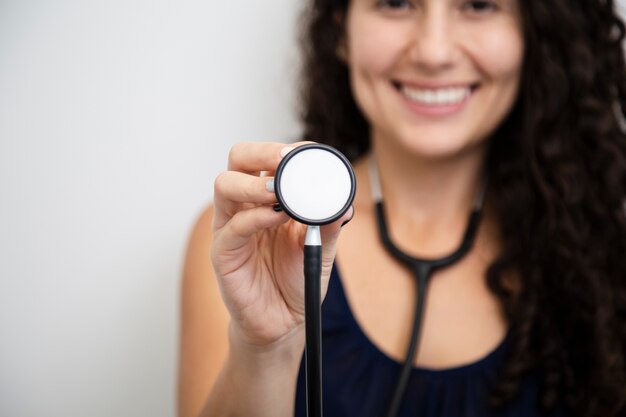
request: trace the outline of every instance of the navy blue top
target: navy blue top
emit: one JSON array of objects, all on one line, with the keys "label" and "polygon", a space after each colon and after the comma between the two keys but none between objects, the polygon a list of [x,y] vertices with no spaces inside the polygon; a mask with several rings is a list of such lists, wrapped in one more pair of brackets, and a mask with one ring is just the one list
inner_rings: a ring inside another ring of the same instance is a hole
[{"label": "navy blue top", "polygon": [[[332,270],[328,291],[322,307],[323,391],[323,407],[324,417],[383,417],[390,397],[401,368],[401,364],[380,351],[367,337],[358,325],[349,307],[336,266]],[[535,377],[529,377],[524,380],[517,398],[507,406],[496,411],[488,408],[487,401],[490,388],[497,380],[498,372],[507,354],[509,339],[508,335],[497,348],[482,359],[470,364],[442,370],[432,370],[413,367],[404,400],[397,417],[468,417],[472,416],[505,417],[522,416],[526,417],[539,416],[537,405],[538,383]],[[295,417],[306,417],[306,400],[304,362],[302,362],[297,384]],[[556,409],[550,417],[565,416]]]}]

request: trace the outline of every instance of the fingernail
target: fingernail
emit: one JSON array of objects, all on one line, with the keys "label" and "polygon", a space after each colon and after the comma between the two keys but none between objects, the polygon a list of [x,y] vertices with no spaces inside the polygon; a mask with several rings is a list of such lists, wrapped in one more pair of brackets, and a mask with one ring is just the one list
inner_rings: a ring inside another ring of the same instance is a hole
[{"label": "fingernail", "polygon": [[283,157],[287,155],[290,152],[296,148],[292,146],[288,146],[290,147],[284,147],[280,152],[281,157]]},{"label": "fingernail", "polygon": [[275,191],[274,184],[274,179],[271,179],[267,181],[265,185],[266,186],[266,190],[270,192],[274,192]]},{"label": "fingernail", "polygon": [[281,204],[276,204],[272,207],[275,212],[281,212],[283,211],[281,206],[279,205]]}]

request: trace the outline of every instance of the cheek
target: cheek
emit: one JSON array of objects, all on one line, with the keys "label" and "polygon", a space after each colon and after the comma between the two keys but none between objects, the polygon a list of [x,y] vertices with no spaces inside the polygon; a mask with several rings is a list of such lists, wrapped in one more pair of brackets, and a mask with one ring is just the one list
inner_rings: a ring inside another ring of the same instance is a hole
[{"label": "cheek", "polygon": [[402,28],[381,21],[376,19],[363,19],[350,25],[348,33],[348,58],[351,69],[369,75],[381,75],[391,70],[404,49]]},{"label": "cheek", "polygon": [[478,37],[474,44],[473,53],[482,69],[486,74],[495,80],[508,81],[506,80],[517,81],[521,72],[522,64],[524,53],[524,44],[522,36],[518,28],[505,26],[489,33],[485,33]]}]

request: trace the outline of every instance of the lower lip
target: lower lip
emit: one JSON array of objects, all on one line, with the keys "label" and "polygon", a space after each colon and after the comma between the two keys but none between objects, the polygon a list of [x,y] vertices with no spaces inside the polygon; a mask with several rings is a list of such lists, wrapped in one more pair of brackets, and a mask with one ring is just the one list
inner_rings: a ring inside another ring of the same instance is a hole
[{"label": "lower lip", "polygon": [[474,91],[473,91],[461,101],[456,103],[440,105],[429,105],[413,101],[404,95],[400,90],[396,89],[396,90],[400,95],[411,111],[417,114],[430,117],[444,117],[453,115],[461,111],[467,104],[469,100],[473,95]]}]

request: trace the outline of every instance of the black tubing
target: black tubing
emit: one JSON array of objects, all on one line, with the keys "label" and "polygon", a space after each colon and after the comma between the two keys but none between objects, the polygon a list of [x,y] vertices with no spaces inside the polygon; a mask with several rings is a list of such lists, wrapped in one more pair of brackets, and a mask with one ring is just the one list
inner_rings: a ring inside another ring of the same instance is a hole
[{"label": "black tubing", "polygon": [[375,204],[379,234],[382,244],[390,254],[407,266],[411,268],[416,279],[418,292],[411,335],[406,357],[390,399],[385,417],[396,417],[404,396],[413,364],[419,348],[420,333],[426,296],[427,285],[431,275],[437,270],[449,266],[463,258],[470,250],[475,239],[482,211],[482,203],[471,211],[462,241],[455,251],[443,257],[427,259],[418,257],[405,253],[396,246],[389,235],[386,222],[383,203],[379,201]]},{"label": "black tubing", "polygon": [[306,342],[305,355],[307,390],[306,400],[308,417],[322,417],[322,367],[321,324],[321,257],[322,247],[305,245],[304,250],[305,303],[305,330]]},{"label": "black tubing", "polygon": [[387,410],[386,417],[396,417],[402,401],[404,397],[409,378],[418,349],[421,330],[422,319],[424,308],[427,285],[431,272],[431,268],[427,265],[423,264],[416,267],[415,274],[417,278],[417,300],[415,308],[413,324],[409,345],[403,366],[395,386],[392,397],[389,403]]}]

